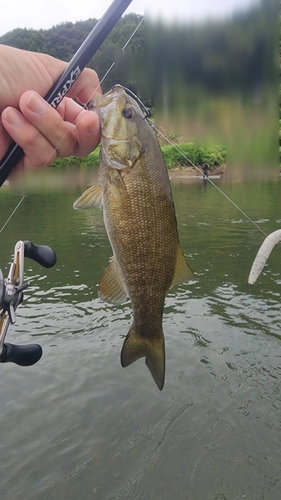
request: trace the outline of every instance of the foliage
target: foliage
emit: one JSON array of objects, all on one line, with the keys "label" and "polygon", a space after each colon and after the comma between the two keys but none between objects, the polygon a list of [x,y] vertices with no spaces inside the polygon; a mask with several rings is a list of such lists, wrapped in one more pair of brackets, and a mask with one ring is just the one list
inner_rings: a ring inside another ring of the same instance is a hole
[{"label": "foliage", "polygon": [[[144,23],[139,28],[131,40],[125,52],[121,52],[123,47],[141,20],[141,15],[129,14],[122,17],[103,43],[89,64],[101,78],[115,60],[115,66],[106,79],[103,87],[105,91],[122,79],[122,84],[135,90],[136,81],[147,80],[150,91],[144,97],[153,101],[159,92],[159,79],[168,72],[168,78],[182,79],[189,84],[202,85],[207,89],[215,93],[240,89],[252,91],[264,80],[271,80],[275,73],[274,57],[275,31],[274,19],[275,13],[274,0],[263,0],[261,4],[239,14],[225,22],[212,22],[200,25],[177,25],[170,27],[160,23],[152,24],[148,23],[144,38]],[[97,18],[74,23],[68,22],[57,25],[48,30],[16,29],[0,37],[0,43],[38,52],[44,52],[68,62],[75,52],[97,22]],[[272,25],[272,30],[267,28]]]},{"label": "foliage", "polygon": [[88,167],[92,167],[94,168],[99,166],[99,155],[100,147],[97,147],[94,151],[90,153],[87,157],[83,158],[78,158],[74,156],[72,156],[65,158],[60,158],[56,159],[53,165],[56,167],[66,167],[73,166]]},{"label": "foliage", "polygon": [[[16,29],[0,37],[0,43],[27,50],[46,53],[62,60],[69,61],[93,28],[97,24],[97,19],[89,19],[86,21],[80,21],[75,23],[69,22],[59,24],[47,30],[20,29]],[[121,50],[141,20],[141,16],[134,14],[129,14],[121,18],[99,49],[88,65],[96,71],[101,79],[113,62],[119,63],[122,58]],[[143,48],[144,38],[143,24],[138,30],[130,42],[127,53],[131,53]],[[108,90],[112,85],[117,83],[114,68],[107,78],[104,87],[104,91]],[[126,80],[122,82],[125,86],[130,86],[130,81]]]},{"label": "foliage", "polygon": [[[245,105],[244,94],[248,94],[253,99],[258,96],[263,83],[273,81],[275,49],[275,0],[261,0],[261,2],[223,22],[209,22],[205,24],[171,25],[147,25],[145,38],[143,23],[138,30],[123,53],[122,48],[141,20],[141,16],[133,14],[123,16],[109,35],[88,65],[97,71],[101,79],[114,61],[115,65],[102,85],[105,92],[114,84],[121,83],[134,91],[153,112],[154,103],[164,92],[165,74],[169,83],[174,78],[170,93],[172,101],[178,100],[181,109],[188,109],[192,121],[194,108],[199,109],[199,105],[189,89],[197,89],[200,103],[205,91],[214,95],[230,95],[235,91],[239,97],[239,105],[237,111]],[[62,23],[48,30],[16,29],[0,37],[0,43],[38,52],[44,52],[61,59],[68,61],[95,25],[98,19],[89,19],[85,21]],[[207,149],[184,144],[186,154],[195,163],[200,163],[204,158],[212,166],[225,162],[225,151]],[[174,160],[181,165],[185,161],[175,153],[168,152],[168,164],[172,165]],[[81,160],[70,158],[61,162],[85,164],[89,161],[98,162],[97,157]],[[279,39],[279,56],[281,61],[281,43]],[[172,137],[172,142],[178,142],[178,137]],[[186,107],[182,104],[185,98],[188,99]],[[194,141],[201,140],[190,135]],[[281,118],[281,98],[280,100],[280,120]],[[221,106],[216,106],[217,114]],[[212,117],[212,110],[207,110]],[[279,142],[281,146],[280,131]]]},{"label": "foliage", "polygon": [[[160,145],[161,149],[167,168],[170,169],[179,166],[188,166],[192,164],[189,161],[196,165],[201,165],[205,160],[209,165],[211,170],[216,167],[225,164],[226,160],[226,150],[224,146],[218,146],[208,147],[196,146],[191,143],[187,143],[183,144],[177,144],[177,149],[171,145]],[[91,153],[85,158],[77,158],[72,156],[67,158],[59,158],[54,162],[54,166],[59,167],[75,166],[96,168],[99,164],[99,152],[100,148],[99,147]]]},{"label": "foliage", "polygon": [[224,146],[215,146],[209,147],[197,146],[192,143],[184,143],[176,146],[176,150],[174,146],[170,145],[160,146],[168,169],[177,166],[189,166],[192,164],[196,165],[201,165],[206,161],[209,165],[211,170],[218,166],[222,165],[226,163],[226,150]]},{"label": "foliage", "polygon": [[137,75],[138,81],[142,81],[142,87],[156,98],[161,92],[160,81],[164,91],[168,88],[173,90],[173,97],[175,101],[180,91],[179,82],[184,82],[185,87],[200,86],[205,91],[215,94],[236,92],[249,93],[258,93],[263,84],[272,82],[276,74],[275,54],[276,40],[276,13],[275,0],[264,0],[258,5],[254,5],[248,9],[223,22],[219,21],[190,25],[183,24],[167,25],[161,22],[155,23],[148,23],[145,41],[145,51]]}]

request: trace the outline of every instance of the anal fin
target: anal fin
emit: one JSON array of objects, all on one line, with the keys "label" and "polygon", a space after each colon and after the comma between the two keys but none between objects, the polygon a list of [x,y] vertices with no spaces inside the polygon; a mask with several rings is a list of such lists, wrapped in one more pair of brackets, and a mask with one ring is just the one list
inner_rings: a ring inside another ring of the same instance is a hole
[{"label": "anal fin", "polygon": [[194,274],[192,270],[188,264],[181,248],[179,244],[177,248],[176,261],[175,270],[173,278],[171,285],[171,287],[190,280],[194,279]]}]

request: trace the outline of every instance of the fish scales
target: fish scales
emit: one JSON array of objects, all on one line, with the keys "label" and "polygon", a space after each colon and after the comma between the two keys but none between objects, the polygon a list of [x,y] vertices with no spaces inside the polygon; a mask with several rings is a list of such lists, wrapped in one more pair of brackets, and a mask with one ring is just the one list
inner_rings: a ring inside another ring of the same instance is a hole
[{"label": "fish scales", "polygon": [[186,262],[179,244],[175,214],[169,179],[163,157],[151,126],[144,118],[141,110],[136,102],[127,94],[123,88],[117,87],[95,101],[94,106],[99,113],[101,122],[100,187],[87,190],[74,204],[74,208],[88,208],[102,203],[105,227],[113,250],[113,257],[109,266],[104,272],[99,285],[99,294],[102,299],[115,303],[120,303],[129,295],[133,312],[133,323],[123,345],[121,356],[121,366],[127,366],[141,357],[145,357],[147,365],[158,387],[163,389],[165,373],[165,353],[162,323],[165,295],[170,286],[193,277],[193,273]]}]

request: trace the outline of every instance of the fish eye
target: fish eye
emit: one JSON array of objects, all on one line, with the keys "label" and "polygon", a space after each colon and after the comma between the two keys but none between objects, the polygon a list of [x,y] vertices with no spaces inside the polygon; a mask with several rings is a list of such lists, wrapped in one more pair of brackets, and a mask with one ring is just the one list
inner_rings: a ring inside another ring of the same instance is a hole
[{"label": "fish eye", "polygon": [[127,119],[131,119],[133,116],[133,109],[131,107],[127,107],[123,109],[122,113],[123,117]]}]

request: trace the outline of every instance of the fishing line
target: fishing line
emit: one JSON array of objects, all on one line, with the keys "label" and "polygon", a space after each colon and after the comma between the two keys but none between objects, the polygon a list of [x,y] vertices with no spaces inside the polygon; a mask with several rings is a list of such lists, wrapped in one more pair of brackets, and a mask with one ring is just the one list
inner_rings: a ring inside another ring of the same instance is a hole
[{"label": "fishing line", "polygon": [[[196,166],[182,151],[163,134],[156,126],[152,121],[148,119],[149,111],[143,103],[140,98],[129,89],[121,85],[117,85],[114,87],[121,87],[136,100],[142,110],[144,117],[148,121],[152,128],[154,128],[156,132],[160,135],[175,149],[198,171],[202,173],[199,167]],[[249,220],[264,236],[268,235],[261,229],[259,225],[248,216],[245,212],[218,187],[209,177],[206,177],[206,181],[207,180],[239,211],[243,214],[243,216]]]},{"label": "fishing line", "polygon": [[[135,29],[121,50],[123,52],[126,48],[129,43],[143,22],[144,21],[144,17],[143,17],[136,28]],[[100,86],[113,68],[115,64],[115,61],[114,61],[109,68],[103,77],[100,82]],[[92,97],[93,97],[94,93],[93,93],[91,97],[89,99],[87,104],[86,105],[90,102]]]},{"label": "fishing line", "polygon": [[[206,180],[208,180],[232,205],[242,213],[242,215],[248,219],[264,236],[268,236],[267,235],[258,224],[254,221],[230,198],[208,177],[206,177]],[[150,124],[157,132],[160,135],[172,146],[198,171],[202,173],[199,167],[194,164],[183,152],[164,135],[155,125],[151,120],[148,120]]]},{"label": "fishing line", "polygon": [[[16,212],[19,207],[24,200],[25,196],[25,194],[24,194],[17,205],[8,218],[0,230],[0,235],[4,229],[13,216]],[[136,33],[143,22],[144,21],[144,17],[143,17],[126,42],[120,52],[124,52],[126,48],[135,34]],[[75,124],[78,117],[83,110],[87,110],[87,108],[92,99],[96,92],[99,87],[97,86],[92,93],[86,104],[83,105],[80,112],[72,123]],[[108,69],[103,77],[100,82],[100,86],[103,82],[115,65],[115,60]],[[70,131],[66,131],[65,135],[63,136],[57,145],[54,149],[57,151],[62,142],[65,138],[69,132]],[[52,154],[51,153],[49,157],[46,161],[42,168],[44,168],[48,165],[49,161],[52,156]]]},{"label": "fishing line", "polygon": [[4,229],[17,210],[20,205],[23,201],[25,197],[25,195],[22,196],[22,197],[15,208],[10,215],[0,230],[0,235]]},{"label": "fishing line", "polygon": [[[79,116],[83,110],[87,110],[89,104],[92,100],[99,86],[97,86],[92,93],[89,98],[87,102],[82,106],[81,105],[81,110],[73,122],[74,126]],[[123,52],[126,48],[128,44],[131,40],[141,25],[144,20],[144,18],[142,18],[140,22],[132,33],[127,41],[121,50]],[[103,77],[100,81],[99,85],[101,85],[110,72],[113,68],[115,64],[115,60],[108,69]],[[70,131],[66,131],[65,135],[63,136],[55,148],[55,152],[56,150],[57,152],[59,147],[69,132]],[[44,166],[41,168],[45,168],[47,166],[52,155],[50,155]]]}]

